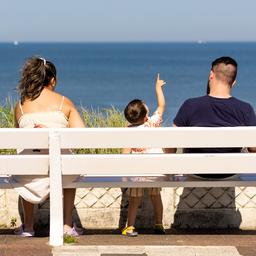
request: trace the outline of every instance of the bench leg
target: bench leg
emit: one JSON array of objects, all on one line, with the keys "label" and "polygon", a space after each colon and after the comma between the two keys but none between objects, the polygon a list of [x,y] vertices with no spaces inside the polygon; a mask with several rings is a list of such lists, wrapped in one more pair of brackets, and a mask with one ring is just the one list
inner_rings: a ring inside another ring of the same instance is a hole
[{"label": "bench leg", "polygon": [[63,245],[63,196],[62,181],[61,160],[60,139],[60,135],[56,132],[52,131],[54,132],[50,132],[49,139],[49,147],[50,169],[50,175],[49,173],[50,179],[50,239],[49,244],[53,246],[58,246]]}]

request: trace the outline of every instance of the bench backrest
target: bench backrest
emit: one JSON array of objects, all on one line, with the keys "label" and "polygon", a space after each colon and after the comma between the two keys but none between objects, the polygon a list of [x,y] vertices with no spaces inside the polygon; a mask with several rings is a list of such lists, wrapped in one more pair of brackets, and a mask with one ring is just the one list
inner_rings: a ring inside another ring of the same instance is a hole
[{"label": "bench backrest", "polygon": [[[256,127],[234,127],[232,128],[144,128],[139,129],[125,128],[104,128],[72,129],[63,129],[59,130],[60,138],[60,146],[63,148],[122,148],[129,147],[150,148],[155,147],[168,148],[182,148],[191,147],[195,148],[206,147],[255,147],[256,143]],[[256,159],[255,154],[216,154],[208,153],[206,154],[141,154],[119,155],[78,155],[74,156],[66,155],[62,155],[62,170],[63,174],[114,175],[157,174],[157,173],[174,174],[205,173],[242,173],[255,173]]]},{"label": "bench backrest", "polygon": [[[49,131],[44,129],[42,130],[38,129],[34,129],[0,128],[0,149],[28,149],[49,148]],[[0,155],[0,175],[48,175],[49,156],[47,155]]]},{"label": "bench backrest", "polygon": [[[165,148],[172,147],[178,148],[189,147],[255,147],[256,143],[256,127],[234,127],[230,128],[143,128],[139,129],[123,128],[97,128],[73,129],[0,129],[0,149],[25,149],[50,148],[50,133],[57,135],[53,144],[55,147],[54,155],[61,148],[113,148],[136,147],[142,148],[159,147]],[[180,174],[199,173],[220,173],[224,171],[234,173],[255,173],[256,159],[254,154],[209,154],[167,154],[169,155],[158,154],[138,155],[140,154],[124,155],[62,155],[61,159],[62,163],[62,174],[90,174],[113,175],[156,174],[160,172]],[[0,174],[47,174],[49,158],[47,155],[17,155],[13,156],[7,155],[2,155],[0,159]],[[56,140],[59,143],[56,149]]]}]

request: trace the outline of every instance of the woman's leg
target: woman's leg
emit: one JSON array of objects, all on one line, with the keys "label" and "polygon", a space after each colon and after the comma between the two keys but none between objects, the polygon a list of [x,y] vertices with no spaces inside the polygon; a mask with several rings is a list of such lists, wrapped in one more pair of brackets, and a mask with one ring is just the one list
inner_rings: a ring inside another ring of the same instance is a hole
[{"label": "woman's leg", "polygon": [[72,228],[73,224],[72,219],[72,214],[74,206],[74,202],[75,198],[76,189],[64,189],[64,232],[67,231],[68,231]]},{"label": "woman's leg", "polygon": [[34,217],[34,204],[31,203],[27,201],[22,198],[21,199],[23,208],[24,216],[24,231],[28,232],[32,232],[33,231]]}]

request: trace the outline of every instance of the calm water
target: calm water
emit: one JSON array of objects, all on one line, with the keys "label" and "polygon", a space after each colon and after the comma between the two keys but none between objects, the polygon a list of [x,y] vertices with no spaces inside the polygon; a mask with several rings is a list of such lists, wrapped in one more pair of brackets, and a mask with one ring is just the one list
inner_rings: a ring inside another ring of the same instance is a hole
[{"label": "calm water", "polygon": [[185,99],[205,94],[207,78],[212,60],[223,55],[234,57],[239,63],[238,82],[233,92],[234,95],[251,103],[256,110],[256,43],[207,43],[203,44],[191,43],[155,43],[149,44],[141,43],[75,44],[54,43],[48,44],[21,43],[17,45],[11,44],[0,44],[0,74],[1,104],[9,96],[16,100],[17,96],[15,89],[19,79],[19,72],[26,58],[35,55],[39,55],[54,62],[58,71],[58,83],[57,90],[70,98],[79,106],[98,108],[103,108],[113,106],[123,109],[128,102],[135,98],[141,98],[147,103],[152,112],[156,106],[154,83],[156,73],[160,72],[161,78],[167,81],[165,88],[166,103],[165,124],[169,126],[178,108]]}]

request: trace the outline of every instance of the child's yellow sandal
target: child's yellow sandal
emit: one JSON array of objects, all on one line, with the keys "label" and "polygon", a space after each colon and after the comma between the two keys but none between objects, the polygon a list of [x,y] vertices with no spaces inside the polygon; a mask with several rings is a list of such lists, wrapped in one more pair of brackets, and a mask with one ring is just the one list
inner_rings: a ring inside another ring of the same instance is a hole
[{"label": "child's yellow sandal", "polygon": [[122,231],[122,235],[131,237],[135,237],[139,235],[138,234],[135,230],[135,227],[133,226],[127,226],[129,227],[125,227]]}]

